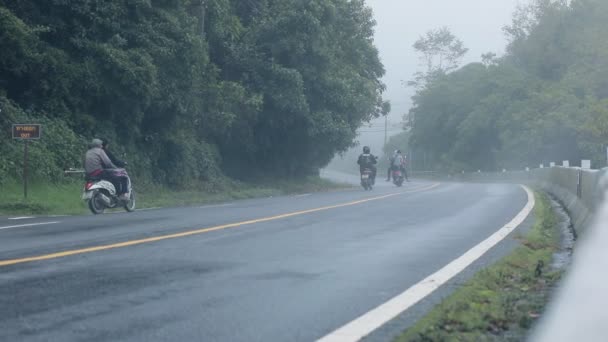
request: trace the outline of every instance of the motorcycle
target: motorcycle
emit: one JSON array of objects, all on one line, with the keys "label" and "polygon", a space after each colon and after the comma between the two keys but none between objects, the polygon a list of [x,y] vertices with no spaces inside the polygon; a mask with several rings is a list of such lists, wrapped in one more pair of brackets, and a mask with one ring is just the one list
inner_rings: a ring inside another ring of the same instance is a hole
[{"label": "motorcycle", "polygon": [[405,179],[402,171],[398,169],[394,170],[392,172],[393,183],[398,187],[400,187],[403,185],[404,179]]},{"label": "motorcycle", "polygon": [[372,170],[370,169],[364,169],[362,173],[361,174],[361,184],[362,186],[366,191],[369,190],[371,191],[373,187]]},{"label": "motorcycle", "polygon": [[122,207],[128,212],[133,212],[135,209],[135,194],[129,177],[125,169],[114,169],[114,175],[120,177],[125,177],[127,181],[127,199],[118,196],[114,185],[110,181],[98,179],[90,179],[86,181],[83,191],[82,199],[87,202],[89,208],[94,215],[103,214],[106,209]]}]

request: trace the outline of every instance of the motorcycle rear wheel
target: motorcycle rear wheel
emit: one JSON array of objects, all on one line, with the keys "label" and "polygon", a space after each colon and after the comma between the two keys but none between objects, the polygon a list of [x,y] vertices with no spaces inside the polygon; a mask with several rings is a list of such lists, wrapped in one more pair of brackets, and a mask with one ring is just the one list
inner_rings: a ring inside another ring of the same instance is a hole
[{"label": "motorcycle rear wheel", "polygon": [[88,206],[92,213],[96,215],[103,214],[106,208],[104,204],[103,205],[103,200],[100,198],[101,194],[98,190],[95,190],[92,195],[90,199],[88,201]]}]

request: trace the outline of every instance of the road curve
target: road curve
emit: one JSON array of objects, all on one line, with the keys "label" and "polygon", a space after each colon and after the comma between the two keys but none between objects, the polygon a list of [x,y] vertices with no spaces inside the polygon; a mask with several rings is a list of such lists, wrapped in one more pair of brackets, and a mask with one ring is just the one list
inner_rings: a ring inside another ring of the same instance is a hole
[{"label": "road curve", "polygon": [[[0,305],[0,341],[314,341],[385,302],[444,266],[491,235],[518,214],[528,199],[525,191],[514,185],[435,183],[416,181],[399,189],[385,184],[370,192],[351,190],[296,196],[248,200],[203,207],[164,209],[97,216],[34,218],[15,220],[0,219]],[[44,256],[46,260],[29,259]]]}]

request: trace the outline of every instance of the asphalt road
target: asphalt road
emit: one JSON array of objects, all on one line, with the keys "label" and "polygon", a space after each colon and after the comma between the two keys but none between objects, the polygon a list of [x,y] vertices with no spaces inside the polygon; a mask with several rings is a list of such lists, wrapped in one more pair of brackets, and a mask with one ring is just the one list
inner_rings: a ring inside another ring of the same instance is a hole
[{"label": "asphalt road", "polygon": [[320,338],[390,299],[445,265],[491,235],[515,216],[526,203],[526,192],[514,185],[435,183],[415,181],[399,189],[384,183],[372,192],[352,190],[295,196],[240,201],[212,206],[153,210],[97,216],[0,219],[0,341],[312,341]]}]

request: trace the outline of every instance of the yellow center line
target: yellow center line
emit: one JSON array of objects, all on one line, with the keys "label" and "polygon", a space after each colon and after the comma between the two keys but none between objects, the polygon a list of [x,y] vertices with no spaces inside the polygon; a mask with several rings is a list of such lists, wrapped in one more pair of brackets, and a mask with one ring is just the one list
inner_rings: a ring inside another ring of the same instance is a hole
[{"label": "yellow center line", "polygon": [[76,255],[126,247],[166,240],[184,237],[232,228],[288,218],[312,213],[356,205],[389,198],[408,193],[420,192],[430,190],[440,185],[439,183],[414,189],[356,201],[289,213],[268,217],[250,220],[194,230],[171,234],[110,244],[71,250],[16,259],[0,260],[0,267],[18,264],[59,258]]}]

